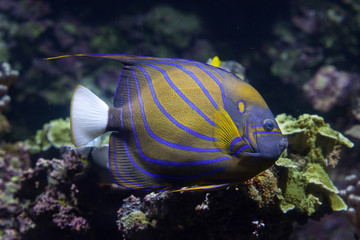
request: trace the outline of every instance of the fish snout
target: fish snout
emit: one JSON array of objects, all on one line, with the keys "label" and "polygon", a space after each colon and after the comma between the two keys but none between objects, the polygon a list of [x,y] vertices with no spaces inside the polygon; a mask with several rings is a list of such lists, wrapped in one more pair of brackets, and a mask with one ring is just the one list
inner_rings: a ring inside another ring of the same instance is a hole
[{"label": "fish snout", "polygon": [[286,137],[283,137],[280,141],[279,146],[281,150],[281,152],[286,148],[288,147],[288,141]]}]

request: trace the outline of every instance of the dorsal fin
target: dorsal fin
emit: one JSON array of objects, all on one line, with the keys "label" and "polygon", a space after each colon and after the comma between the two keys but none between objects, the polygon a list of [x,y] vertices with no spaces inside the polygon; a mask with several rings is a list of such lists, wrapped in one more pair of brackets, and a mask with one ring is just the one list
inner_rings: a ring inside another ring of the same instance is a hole
[{"label": "dorsal fin", "polygon": [[[154,68],[150,67],[146,64],[161,65],[165,62],[171,62],[177,59],[162,58],[150,57],[138,56],[119,54],[72,54],[70,55],[65,55],[47,58],[45,60],[51,60],[72,57],[85,57],[98,58],[109,59],[113,60],[118,61],[124,64],[118,83],[114,97],[114,107],[120,107],[128,102],[128,91],[129,89],[131,98],[137,95],[137,87],[134,80],[136,78],[138,84],[140,89],[148,84],[149,77],[151,80],[153,75],[159,72]],[[191,62],[190,60],[180,60],[185,61]],[[121,105],[121,98],[123,98]]]},{"label": "dorsal fin", "polygon": [[[71,57],[85,57],[98,58],[109,59],[121,62],[126,65],[127,64],[143,62],[150,61],[156,61],[160,60],[164,62],[165,61],[173,61],[177,59],[161,58],[154,57],[140,56],[131,55],[119,54],[70,54],[68,55],[64,55],[53,57],[46,58],[46,60],[51,60],[64,58]],[[191,60],[180,59],[183,61],[189,61]]]}]

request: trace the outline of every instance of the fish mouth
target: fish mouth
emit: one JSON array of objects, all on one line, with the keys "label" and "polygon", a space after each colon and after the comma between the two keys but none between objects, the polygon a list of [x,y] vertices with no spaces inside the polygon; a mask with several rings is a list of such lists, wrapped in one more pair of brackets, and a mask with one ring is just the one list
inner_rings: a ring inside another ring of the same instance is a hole
[{"label": "fish mouth", "polygon": [[261,157],[262,156],[261,153],[253,152],[244,152],[242,153],[248,156],[255,157]]}]

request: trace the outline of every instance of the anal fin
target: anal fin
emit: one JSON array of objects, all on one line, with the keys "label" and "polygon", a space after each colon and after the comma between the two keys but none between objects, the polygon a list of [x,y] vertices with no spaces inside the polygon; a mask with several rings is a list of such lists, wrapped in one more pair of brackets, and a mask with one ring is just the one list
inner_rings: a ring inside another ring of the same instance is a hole
[{"label": "anal fin", "polygon": [[131,148],[123,139],[119,133],[111,133],[109,141],[109,163],[110,173],[113,180],[117,185],[124,189],[135,189],[154,190],[158,190],[163,188],[153,177],[146,175],[141,167],[141,161],[135,157]]},{"label": "anal fin", "polygon": [[182,188],[181,189],[171,190],[171,192],[175,192],[192,191],[209,191],[213,190],[222,189],[232,185],[233,184],[227,183],[224,184],[212,185],[210,185],[198,186]]}]

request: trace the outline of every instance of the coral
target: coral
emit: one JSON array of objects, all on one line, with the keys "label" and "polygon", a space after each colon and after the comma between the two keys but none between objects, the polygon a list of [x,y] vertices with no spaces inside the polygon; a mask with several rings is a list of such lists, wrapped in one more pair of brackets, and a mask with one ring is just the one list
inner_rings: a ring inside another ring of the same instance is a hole
[{"label": "coral", "polygon": [[[301,87],[303,82],[308,80],[310,76],[305,72],[318,69],[321,65],[333,65],[353,71],[357,69],[355,62],[349,62],[349,59],[359,59],[360,56],[359,47],[360,42],[356,36],[359,34],[359,29],[351,27],[358,24],[358,19],[360,15],[360,10],[357,1],[330,2],[322,0],[314,2],[302,0],[300,1],[291,1],[291,23],[281,22],[275,25],[273,32],[278,38],[277,42],[268,49],[268,53],[274,61],[272,67],[274,75],[281,77],[282,80],[293,83]],[[341,39],[347,39],[343,42]]]},{"label": "coral", "polygon": [[292,151],[307,157],[309,162],[315,163],[319,163],[323,166],[328,166],[330,163],[328,157],[334,150],[337,145],[344,145],[351,148],[355,145],[340,133],[332,129],[329,124],[325,123],[322,117],[315,115],[303,114],[296,119],[289,115],[281,114],[276,117],[276,120],[284,135],[288,138],[289,148]]},{"label": "coral", "polygon": [[248,188],[248,193],[250,198],[254,200],[259,208],[265,208],[275,204],[276,200],[276,196],[280,193],[280,189],[278,187],[278,182],[272,171],[268,170],[267,170],[262,173],[247,182],[246,184]]},{"label": "coral", "polygon": [[[72,151],[65,152],[62,159],[57,159],[47,160],[42,158],[38,159],[34,168],[29,168],[29,160],[29,156],[26,150],[20,160],[8,153],[3,159],[2,166],[7,166],[2,168],[6,174],[3,179],[5,185],[1,184],[1,198],[2,214],[0,220],[7,224],[1,224],[0,230],[5,232],[14,231],[15,235],[25,236],[30,232],[44,224],[44,217],[47,225],[52,223],[60,229],[66,229],[77,232],[86,232],[89,228],[89,223],[84,217],[79,216],[78,201],[77,195],[79,191],[73,180],[76,176],[84,170],[85,166],[80,158]],[[11,170],[12,168],[6,165],[10,164],[16,166],[17,171]],[[18,151],[24,151],[22,146]],[[24,166],[20,164],[28,164]]]},{"label": "coral", "polygon": [[360,235],[360,179],[358,175],[357,174],[353,174],[345,177],[345,181],[347,185],[345,189],[340,190],[340,195],[345,201],[348,205],[349,207],[346,213],[349,219],[356,229],[358,234]]},{"label": "coral", "polygon": [[[122,200],[123,204],[119,210],[117,224],[119,232],[124,239],[152,239],[162,237],[166,239],[182,239],[190,235],[195,239],[211,238],[234,239],[277,239],[286,238],[291,234],[291,224],[301,216],[306,219],[328,213],[327,208],[337,211],[343,210],[347,207],[339,196],[337,188],[333,185],[326,172],[326,167],[334,167],[339,158],[340,144],[351,147],[352,143],[339,133],[331,129],[320,116],[303,115],[296,119],[283,114],[277,117],[278,124],[289,140],[288,152],[284,154],[275,167],[265,171],[254,178],[241,185],[210,192],[194,192],[174,193],[166,191],[144,195],[140,191],[128,197],[128,192],[115,191],[111,188],[100,188],[95,185],[89,185],[89,180],[98,183],[95,172],[99,173],[98,167],[90,171],[92,161],[96,162],[97,157],[104,158],[101,148],[85,147],[75,150],[70,146],[63,146],[67,141],[55,141],[57,134],[51,134],[51,128],[58,129],[58,134],[69,133],[69,126],[66,120],[53,120],[37,133],[38,148],[59,142],[61,157],[50,160],[41,157],[37,159],[34,168],[23,169],[5,178],[4,199],[6,208],[2,209],[5,214],[2,220],[6,223],[0,229],[6,235],[34,238],[40,234],[43,227],[51,230],[47,236],[65,231],[86,237],[100,229],[95,226],[100,223],[94,220],[93,212],[100,208],[98,217],[105,214],[103,210],[109,207],[105,202],[118,208],[118,201]],[[100,201],[101,207],[95,204]],[[37,152],[41,155],[47,152]],[[287,214],[290,210],[294,214]]]},{"label": "coral", "polygon": [[1,62],[0,60],[0,133],[9,132],[11,127],[7,119],[1,112],[7,107],[10,102],[11,99],[9,95],[7,95],[8,91],[8,89],[18,77],[18,71],[14,70],[12,70],[10,64],[6,62]]},{"label": "coral", "polygon": [[37,131],[35,136],[30,140],[26,140],[25,144],[30,147],[31,152],[34,153],[42,151],[47,151],[51,147],[59,148],[63,146],[73,146],[72,142],[70,128],[70,118],[64,119],[60,118],[60,119],[53,120],[48,123],[44,124],[43,129]]},{"label": "coral", "polygon": [[0,62],[0,111],[1,111],[8,105],[10,101],[10,97],[7,95],[8,89],[18,77],[19,73],[15,70],[12,70],[10,64],[6,62]]},{"label": "coral", "polygon": [[133,234],[139,231],[146,230],[144,229],[152,228],[156,227],[156,220],[149,221],[151,220],[140,210],[142,204],[139,198],[132,195],[123,200],[123,205],[118,211],[118,218],[117,222],[118,228],[123,234],[124,238]]},{"label": "coral", "polygon": [[301,99],[301,90],[315,109],[325,112],[332,110],[342,116],[346,112],[352,112],[355,119],[360,120],[359,77],[359,69],[356,63],[360,61],[360,42],[358,37],[360,33],[360,29],[352,26],[359,26],[360,12],[359,4],[357,0],[331,1],[322,0],[314,2],[305,0],[289,1],[289,18],[275,23],[272,30],[275,40],[271,42],[264,42],[264,49],[271,62],[270,70],[272,75],[287,85],[291,84]]},{"label": "coral", "polygon": [[[65,194],[54,190],[50,190],[38,196],[39,200],[32,209],[36,216],[42,215],[48,213],[48,212],[52,213],[52,221],[61,229],[68,228],[74,231],[85,231],[89,230],[89,225],[86,219],[80,216],[76,216],[74,212],[76,212],[75,207],[77,202],[72,202],[67,198]],[[75,185],[72,185],[73,190]]]},{"label": "coral", "polygon": [[330,110],[333,106],[337,105],[341,106],[348,105],[352,102],[351,100],[355,97],[360,90],[360,79],[359,75],[347,73],[347,72],[338,71],[335,66],[328,66],[324,67],[321,67],[313,77],[307,82],[303,85],[303,89],[307,97],[312,103],[314,108],[321,111],[326,112]]},{"label": "coral", "polygon": [[340,145],[344,145],[348,147],[353,147],[353,143],[338,132],[330,128],[320,116],[304,114],[297,119],[284,114],[275,117],[284,135],[288,137],[289,146],[287,152],[279,160],[276,164],[281,171],[286,171],[282,175],[279,181],[279,187],[282,193],[277,195],[280,201],[280,208],[285,214],[292,209],[300,213],[304,213],[310,216],[316,212],[325,202],[330,206],[333,211],[340,211],[348,209],[346,205],[338,194],[339,192],[330,179],[326,171],[326,167],[335,167],[339,158]]},{"label": "coral", "polygon": [[[215,239],[286,239],[290,233],[292,220],[287,215],[283,214],[279,211],[275,202],[269,202],[269,205],[265,205],[260,209],[257,203],[248,196],[248,186],[244,185],[237,188],[232,188],[208,192],[195,192],[173,193],[167,191],[156,193],[150,193],[143,197],[138,197],[132,196],[126,199],[119,211],[119,215],[117,223],[124,239],[153,239],[161,237],[165,239],[182,239],[189,235],[194,239],[202,239],[206,238]],[[131,219],[131,224],[126,225],[128,228],[123,227]],[[275,225],[273,220],[275,217],[277,220]],[[131,218],[134,214],[137,218]]]},{"label": "coral", "polygon": [[[30,157],[28,153],[28,149],[21,143],[16,143],[14,144],[0,144],[0,176],[1,174],[0,183],[0,232],[4,231],[4,235],[2,239],[17,239],[18,234],[15,228],[18,220],[14,217],[22,208],[18,201],[13,195],[20,189],[20,179],[23,171],[30,167]],[[26,228],[23,225],[21,228],[22,229]]]},{"label": "coral", "polygon": [[316,46],[310,46],[305,44],[302,40],[301,35],[297,36],[290,30],[291,28],[288,23],[277,23],[274,28],[274,34],[279,39],[278,42],[271,45],[266,48],[267,55],[272,59],[272,63],[270,69],[273,75],[280,78],[285,84],[293,84],[298,87],[301,87],[307,80],[311,78],[311,71],[308,69],[314,69],[322,63],[324,59],[323,49]]}]

